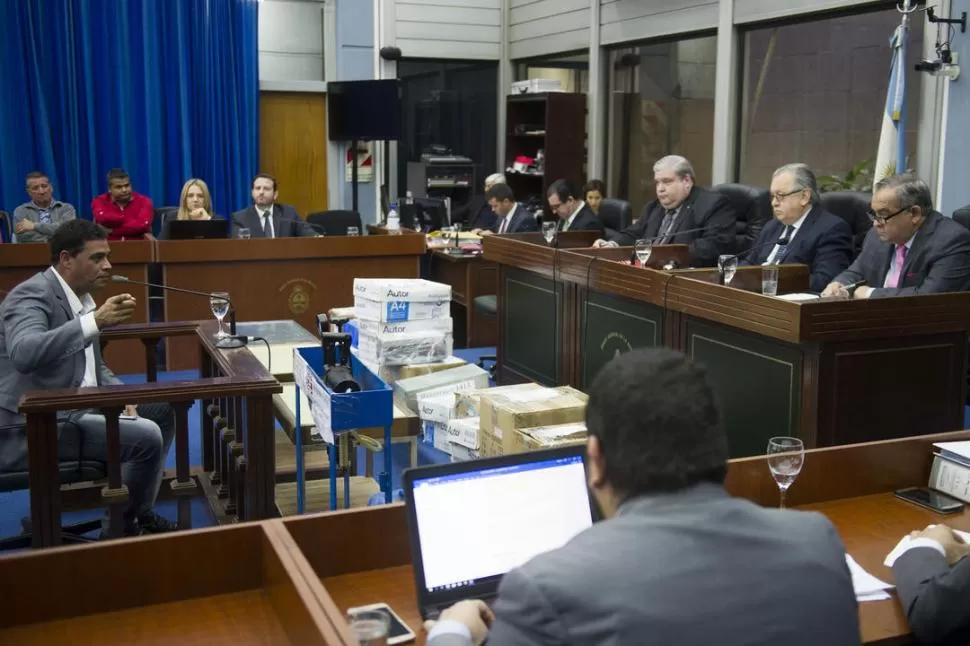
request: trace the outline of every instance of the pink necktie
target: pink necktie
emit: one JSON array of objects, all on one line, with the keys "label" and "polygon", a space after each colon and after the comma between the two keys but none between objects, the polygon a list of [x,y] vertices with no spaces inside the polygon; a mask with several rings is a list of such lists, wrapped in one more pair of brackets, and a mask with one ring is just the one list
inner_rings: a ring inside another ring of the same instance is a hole
[{"label": "pink necktie", "polygon": [[510,218],[510,217],[511,216],[507,215],[503,218],[502,224],[501,224],[499,233],[503,234],[505,233],[507,229],[507,225]]},{"label": "pink necktie", "polygon": [[906,255],[907,249],[904,245],[896,245],[895,262],[895,266],[891,272],[886,286],[889,288],[898,288]]}]

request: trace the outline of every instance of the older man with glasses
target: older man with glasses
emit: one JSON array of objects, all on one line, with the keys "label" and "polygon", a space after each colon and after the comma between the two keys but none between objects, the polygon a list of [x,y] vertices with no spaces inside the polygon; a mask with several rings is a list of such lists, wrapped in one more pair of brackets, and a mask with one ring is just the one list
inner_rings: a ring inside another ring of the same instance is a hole
[{"label": "older man with glasses", "polygon": [[886,177],[876,184],[869,214],[874,226],[866,238],[860,256],[826,287],[821,296],[862,298],[916,295],[970,290],[970,232],[961,225],[933,210],[930,189],[926,183],[910,174]]}]

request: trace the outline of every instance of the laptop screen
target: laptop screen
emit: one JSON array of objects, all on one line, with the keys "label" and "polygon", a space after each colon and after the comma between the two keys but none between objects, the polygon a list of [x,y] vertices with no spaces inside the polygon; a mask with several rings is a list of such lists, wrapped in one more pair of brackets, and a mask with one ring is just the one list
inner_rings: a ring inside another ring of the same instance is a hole
[{"label": "laptop screen", "polygon": [[414,479],[411,490],[426,593],[458,590],[499,580],[504,574],[537,555],[560,547],[593,523],[582,454],[578,454],[502,466],[483,466],[478,470]]}]

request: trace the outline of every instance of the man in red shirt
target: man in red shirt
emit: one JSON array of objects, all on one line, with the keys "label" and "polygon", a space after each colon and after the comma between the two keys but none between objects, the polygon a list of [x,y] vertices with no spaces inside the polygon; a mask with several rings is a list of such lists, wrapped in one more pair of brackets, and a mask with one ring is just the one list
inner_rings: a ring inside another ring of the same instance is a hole
[{"label": "man in red shirt", "polygon": [[128,173],[124,169],[114,168],[107,174],[108,192],[98,196],[92,200],[91,207],[95,222],[109,229],[109,240],[141,239],[145,234],[151,232],[154,213],[153,203],[149,198],[133,191]]}]

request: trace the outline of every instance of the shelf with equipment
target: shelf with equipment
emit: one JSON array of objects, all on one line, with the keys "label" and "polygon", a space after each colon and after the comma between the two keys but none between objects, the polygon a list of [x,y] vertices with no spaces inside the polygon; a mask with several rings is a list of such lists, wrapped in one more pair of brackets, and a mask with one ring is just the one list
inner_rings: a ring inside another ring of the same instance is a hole
[{"label": "shelf with equipment", "polygon": [[[586,117],[586,94],[551,92],[549,93],[511,95],[507,97],[507,120],[505,174],[518,202],[527,203],[536,199],[542,204],[544,216],[552,216],[547,207],[546,190],[556,179],[568,179],[580,188],[584,181]],[[514,165],[519,158],[537,159],[541,150],[543,161],[538,173],[533,163],[526,172],[517,172]]]}]

